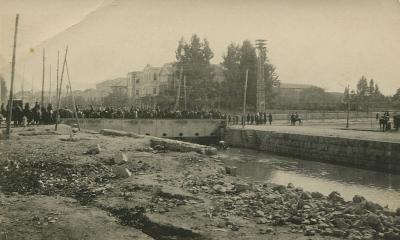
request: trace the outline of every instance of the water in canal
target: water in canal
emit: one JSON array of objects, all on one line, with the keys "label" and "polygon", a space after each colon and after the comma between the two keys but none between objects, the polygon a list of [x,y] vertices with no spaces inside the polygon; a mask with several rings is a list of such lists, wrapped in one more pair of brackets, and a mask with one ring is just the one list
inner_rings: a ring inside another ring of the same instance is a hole
[{"label": "water in canal", "polygon": [[360,169],[312,161],[301,160],[295,158],[285,157],[258,151],[245,149],[230,149],[222,153],[225,164],[236,166],[238,169],[238,175],[254,181],[270,182],[285,185],[290,182],[297,186],[309,191],[317,191],[327,195],[333,191],[338,191],[347,200],[351,200],[354,195],[358,194],[363,196],[368,200],[378,203],[384,206],[388,205],[392,209],[400,208],[400,175],[391,174]]}]

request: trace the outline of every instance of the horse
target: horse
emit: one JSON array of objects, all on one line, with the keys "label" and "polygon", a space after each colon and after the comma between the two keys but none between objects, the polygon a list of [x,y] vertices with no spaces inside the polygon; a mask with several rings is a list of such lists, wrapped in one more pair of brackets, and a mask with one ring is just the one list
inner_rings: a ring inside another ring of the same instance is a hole
[{"label": "horse", "polygon": [[389,120],[389,116],[388,118],[385,114],[383,117],[382,115],[379,119],[379,123],[380,129],[384,130],[383,131],[384,133],[387,129]]},{"label": "horse", "polygon": [[299,125],[302,125],[302,121],[301,117],[297,116],[298,117],[294,116],[292,117],[291,118],[291,125],[294,125],[292,126],[296,125],[296,122],[299,122]]}]

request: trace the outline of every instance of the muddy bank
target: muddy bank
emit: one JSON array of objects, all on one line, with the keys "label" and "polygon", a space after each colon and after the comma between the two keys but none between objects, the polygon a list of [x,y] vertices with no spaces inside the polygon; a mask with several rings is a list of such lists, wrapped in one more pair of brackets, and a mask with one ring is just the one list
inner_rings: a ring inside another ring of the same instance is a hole
[{"label": "muddy bank", "polygon": [[[107,239],[125,239],[120,237],[130,231],[140,239],[357,239],[399,239],[400,213],[392,212],[359,196],[348,202],[344,201],[340,194],[335,192],[326,197],[318,192],[310,193],[292,184],[281,186],[264,183],[251,183],[227,174],[220,155],[211,156],[195,152],[181,152],[166,145],[152,144],[149,138],[135,138],[128,136],[104,136],[99,134],[83,133],[72,134],[69,127],[61,126],[60,135],[53,134],[43,128],[35,135],[22,136],[17,134],[27,130],[15,129],[11,141],[0,141],[0,177],[2,211],[0,221],[12,218],[17,215],[25,216],[23,221],[15,221],[0,230],[7,233],[7,239],[32,239],[26,230],[40,232],[37,239],[55,239],[49,237],[52,232],[47,228],[36,229],[37,220],[43,223],[44,215],[36,218],[34,213],[38,205],[28,204],[23,208],[15,207],[14,200],[36,202],[65,201],[61,199],[72,199],[73,204],[56,204],[42,205],[46,211],[53,212],[68,208],[82,216],[98,216],[89,212],[97,211],[99,215],[108,216],[107,220],[98,220],[90,229],[106,229],[109,220],[117,225],[114,232],[110,232]],[[96,236],[91,230],[86,232],[68,233],[68,228],[80,228],[57,219],[46,220],[48,225],[58,229],[58,239],[81,239],[85,236]],[[11,235],[9,231],[22,233]],[[87,226],[83,223],[78,225]]]}]

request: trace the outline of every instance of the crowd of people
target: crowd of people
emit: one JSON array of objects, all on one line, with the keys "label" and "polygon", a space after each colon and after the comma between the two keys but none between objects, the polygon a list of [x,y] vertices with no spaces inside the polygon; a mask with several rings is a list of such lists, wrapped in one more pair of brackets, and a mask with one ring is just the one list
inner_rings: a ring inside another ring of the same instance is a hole
[{"label": "crowd of people", "polygon": [[[55,123],[56,116],[55,115],[52,104],[48,104],[47,107],[41,107],[37,101],[31,109],[29,102],[23,106],[16,104],[12,109],[12,120],[15,127],[20,125],[39,124],[50,124]],[[8,110],[3,103],[0,107],[0,122],[4,120],[8,114]]]}]

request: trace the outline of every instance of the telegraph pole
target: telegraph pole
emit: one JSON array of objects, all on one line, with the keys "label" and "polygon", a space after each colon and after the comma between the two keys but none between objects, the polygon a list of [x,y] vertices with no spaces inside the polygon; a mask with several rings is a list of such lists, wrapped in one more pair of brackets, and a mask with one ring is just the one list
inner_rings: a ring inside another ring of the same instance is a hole
[{"label": "telegraph pole", "polygon": [[59,92],[59,50],[57,53],[57,61],[56,76],[56,100],[58,100]]},{"label": "telegraph pole", "polygon": [[45,72],[45,50],[43,47],[43,63],[42,78],[42,84],[41,99],[41,106],[43,109],[44,105],[44,88]]},{"label": "telegraph pole", "polygon": [[346,128],[349,128],[349,122],[350,106],[350,91],[349,84],[347,87],[348,91],[346,92],[348,92],[347,101],[347,111],[346,124]]},{"label": "telegraph pole", "polygon": [[51,89],[51,63],[49,66],[49,104],[51,104],[51,96],[52,98]]},{"label": "telegraph pole", "polygon": [[186,84],[186,75],[184,75],[183,79],[184,93],[184,108],[186,111],[187,105],[187,99]]},{"label": "telegraph pole", "polygon": [[246,75],[245,80],[244,91],[243,108],[243,113],[242,128],[244,128],[246,115],[246,105],[247,91],[248,75],[248,69],[246,69]]},{"label": "telegraph pole", "polygon": [[256,111],[259,112],[265,112],[266,98],[265,94],[266,88],[265,90],[264,71],[264,64],[265,58],[264,60],[266,40],[262,39],[258,39],[256,40],[256,44],[258,51],[258,56],[257,61],[258,59],[257,73],[256,94]]},{"label": "telegraph pole", "polygon": [[73,92],[71,83],[70,78],[69,70],[68,66],[68,62],[66,60],[66,69],[68,81],[70,91],[72,98],[74,110],[76,120],[77,122],[79,132],[80,130],[80,125],[78,115],[76,103]]},{"label": "telegraph pole", "polygon": [[8,115],[6,133],[6,138],[9,139],[10,137],[11,120],[12,116],[13,93],[14,78],[15,70],[16,52],[17,36],[18,28],[19,14],[16,15],[15,25],[14,42],[13,49],[12,64],[11,77],[10,90],[8,108]]}]

